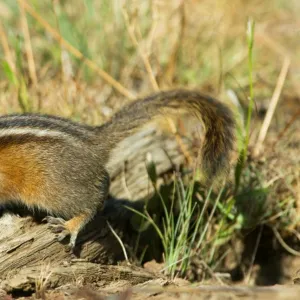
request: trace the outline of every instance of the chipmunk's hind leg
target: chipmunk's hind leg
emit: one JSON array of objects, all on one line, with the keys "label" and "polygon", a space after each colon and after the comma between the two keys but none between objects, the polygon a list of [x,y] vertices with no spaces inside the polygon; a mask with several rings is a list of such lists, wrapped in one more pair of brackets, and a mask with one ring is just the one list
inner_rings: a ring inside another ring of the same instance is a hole
[{"label": "chipmunk's hind leg", "polygon": [[[53,214],[68,219],[66,220],[50,216],[45,218],[48,223],[51,230],[57,234],[57,239],[60,241],[64,240],[67,236],[70,236],[70,241],[69,246],[74,249],[78,234],[83,228],[88,223],[93,219],[98,210],[103,208],[104,202],[108,194],[109,184],[109,176],[107,172],[99,167],[95,162],[93,166],[87,165],[83,165],[81,170],[73,170],[70,168],[72,174],[68,173],[64,175],[69,181],[66,189],[58,191],[57,195],[53,195],[52,198],[57,205],[52,207]],[[74,180],[71,180],[74,174],[77,174]],[[63,210],[64,214],[60,214]]]},{"label": "chipmunk's hind leg", "polygon": [[90,221],[91,217],[89,214],[83,214],[76,216],[66,222],[64,219],[50,216],[48,216],[43,220],[46,220],[52,232],[56,233],[57,235],[57,240],[60,241],[64,240],[67,236],[70,236],[70,240],[69,245],[72,249],[75,247],[76,241],[78,234],[83,227]]}]

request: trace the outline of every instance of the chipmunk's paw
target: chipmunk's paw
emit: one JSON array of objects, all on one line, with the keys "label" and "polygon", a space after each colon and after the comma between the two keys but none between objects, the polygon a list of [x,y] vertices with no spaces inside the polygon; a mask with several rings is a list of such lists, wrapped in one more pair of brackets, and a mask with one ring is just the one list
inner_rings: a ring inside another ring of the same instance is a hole
[{"label": "chipmunk's paw", "polygon": [[48,216],[42,220],[48,222],[48,226],[51,231],[56,234],[56,239],[61,242],[62,241],[68,236],[70,236],[70,232],[69,231],[66,227],[65,225],[66,221],[61,218],[51,217],[53,216]]},{"label": "chipmunk's paw", "polygon": [[49,227],[51,231],[57,234],[57,240],[60,241],[64,240],[67,236],[70,236],[69,248],[73,249],[75,248],[77,236],[79,232],[86,220],[86,215],[80,215],[74,217],[70,220],[66,221],[61,218],[51,217],[53,216],[47,216],[47,217],[43,219],[47,222]]}]

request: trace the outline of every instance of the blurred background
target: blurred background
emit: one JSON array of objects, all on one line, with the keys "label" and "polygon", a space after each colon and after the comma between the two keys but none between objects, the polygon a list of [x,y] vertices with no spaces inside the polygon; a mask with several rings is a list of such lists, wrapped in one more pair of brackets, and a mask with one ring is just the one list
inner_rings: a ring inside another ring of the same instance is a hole
[{"label": "blurred background", "polygon": [[[255,20],[254,73],[255,97],[257,102],[269,99],[273,93],[279,73],[285,58],[290,59],[289,73],[284,85],[284,99],[299,98],[298,84],[300,77],[299,58],[300,52],[300,25],[298,16],[300,4],[297,0],[246,1],[242,0],[227,1],[223,0],[212,1],[180,0],[165,1],[159,0],[146,1],[104,0],[61,1],[57,0],[41,1],[32,0],[27,2],[34,11],[35,19],[23,6],[23,1],[11,0],[0,0],[0,34],[1,40],[0,55],[2,70],[0,77],[0,113],[24,110],[49,112],[81,119],[90,123],[98,123],[110,115],[115,106],[123,105],[128,98],[118,92],[92,68],[86,65],[79,52],[96,66],[106,72],[133,94],[139,96],[151,93],[155,89],[164,89],[176,86],[181,86],[200,89],[225,100],[229,89],[235,93],[242,104],[246,105],[249,81],[247,40],[246,35],[248,18]],[[76,56],[53,35],[52,29],[78,51]]]},{"label": "blurred background", "polygon": [[[299,256],[299,248],[300,176],[299,146],[300,68],[300,0],[231,0],[184,0],[83,0],[79,1],[53,0],[0,0],[0,115],[15,112],[39,112],[56,114],[91,124],[99,124],[109,119],[114,112],[135,97],[141,97],[158,90],[182,87],[199,89],[220,99],[236,109],[239,121],[248,109],[252,74],[255,105],[251,122],[250,151],[255,145],[271,99],[277,96],[279,103],[272,116],[271,125],[264,143],[264,150],[259,157],[250,157],[246,160],[238,194],[231,183],[222,206],[218,207],[215,222],[211,222],[211,231],[217,234],[212,239],[214,247],[209,257],[202,253],[201,257],[209,263],[220,266],[224,258],[223,246],[232,248],[232,256],[223,265],[233,270],[232,275],[241,278],[240,273],[254,264],[260,264],[260,275],[254,280],[261,284],[277,283],[291,276],[292,265],[300,263],[290,258]],[[249,49],[249,19],[255,22],[253,51]],[[253,66],[249,61],[249,52],[253,55]],[[229,217],[232,210],[238,218]],[[259,211],[264,200],[264,211]]]}]

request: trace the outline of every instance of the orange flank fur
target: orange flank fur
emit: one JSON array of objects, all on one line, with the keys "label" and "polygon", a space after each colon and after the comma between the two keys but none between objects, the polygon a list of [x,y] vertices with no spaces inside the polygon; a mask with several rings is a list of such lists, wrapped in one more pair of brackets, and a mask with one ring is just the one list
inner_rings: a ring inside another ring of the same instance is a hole
[{"label": "orange flank fur", "polygon": [[34,202],[39,200],[39,195],[43,189],[42,187],[43,181],[42,171],[42,166],[37,164],[34,157],[28,157],[28,152],[26,153],[17,145],[13,145],[9,146],[6,146],[0,150],[1,163],[0,164],[0,202],[16,199],[21,199],[23,203],[29,206],[40,204]]}]

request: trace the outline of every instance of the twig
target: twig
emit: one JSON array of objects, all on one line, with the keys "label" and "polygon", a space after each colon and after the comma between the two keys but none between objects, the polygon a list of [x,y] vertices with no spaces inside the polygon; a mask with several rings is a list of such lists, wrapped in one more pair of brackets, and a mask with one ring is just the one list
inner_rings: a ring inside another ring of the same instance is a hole
[{"label": "twig", "polygon": [[254,150],[254,155],[258,155],[260,152],[267,133],[269,127],[276,108],[281,92],[287,75],[290,64],[290,60],[287,56],[284,60],[279,76],[277,82],[274,92],[272,96],[268,110],[260,131],[255,149]]},{"label": "twig", "polygon": [[38,79],[37,81],[36,69],[34,59],[31,42],[29,29],[25,11],[24,2],[19,0],[18,1],[21,17],[21,25],[24,37],[25,45],[25,50],[28,63],[29,75],[33,85],[37,85]]},{"label": "twig", "polygon": [[297,251],[293,249],[285,243],[285,242],[282,238],[278,231],[275,227],[271,227],[275,236],[280,244],[285,250],[291,254],[296,256],[300,256],[300,252]]},{"label": "twig", "polygon": [[83,55],[79,50],[74,47],[68,42],[47,22],[25,1],[27,0],[19,0],[23,4],[26,11],[46,29],[53,37],[57,41],[62,45],[77,58],[82,60],[85,64],[93,70],[105,81],[113,87],[120,93],[126,97],[130,99],[136,98],[132,92],[127,89],[107,73],[97,66],[94,62]]},{"label": "twig", "polygon": [[9,46],[7,36],[4,29],[4,28],[0,21],[0,40],[2,45],[6,60],[13,72],[15,72],[15,66],[13,56]]},{"label": "twig", "polygon": [[108,221],[107,220],[107,224],[109,228],[113,234],[116,238],[120,245],[122,249],[126,262],[129,263],[129,261],[127,253],[124,245],[121,239],[117,234]]}]

